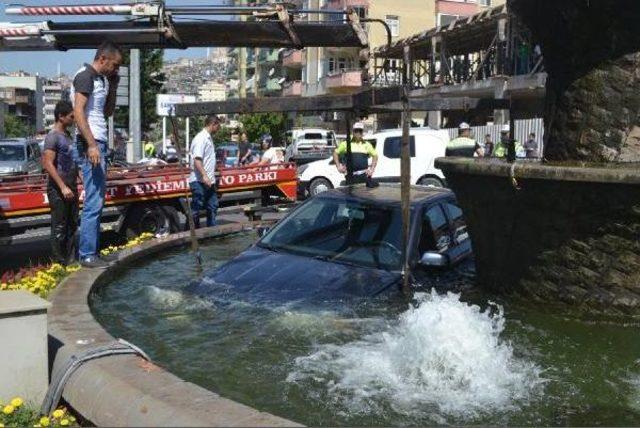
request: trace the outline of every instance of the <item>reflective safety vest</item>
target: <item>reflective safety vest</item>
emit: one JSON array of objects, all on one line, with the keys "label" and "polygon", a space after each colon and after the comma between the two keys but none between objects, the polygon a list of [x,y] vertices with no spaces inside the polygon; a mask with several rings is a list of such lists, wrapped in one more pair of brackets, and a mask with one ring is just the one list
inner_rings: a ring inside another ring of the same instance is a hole
[{"label": "reflective safety vest", "polygon": [[146,157],[154,157],[156,153],[155,145],[153,143],[149,142],[146,142],[144,146],[144,153]]},{"label": "reflective safety vest", "polygon": [[475,140],[467,137],[458,137],[448,142],[446,150],[446,156],[454,156],[469,157],[473,157],[476,150],[478,146]]},{"label": "reflective safety vest", "polygon": [[[497,143],[494,149],[492,156],[502,158],[507,156],[508,148],[507,149],[508,145],[507,143],[500,142],[498,143]],[[524,150],[524,149],[521,143],[517,141],[516,140],[514,144],[515,146],[516,156]]]},{"label": "reflective safety vest", "polygon": [[[373,157],[377,156],[377,152],[371,143],[363,140],[361,141],[351,141],[351,149],[353,161],[353,172],[358,171],[365,170],[369,167],[368,162],[369,157]],[[335,150],[338,155],[342,157],[346,156],[347,152],[347,141],[342,141]]]}]

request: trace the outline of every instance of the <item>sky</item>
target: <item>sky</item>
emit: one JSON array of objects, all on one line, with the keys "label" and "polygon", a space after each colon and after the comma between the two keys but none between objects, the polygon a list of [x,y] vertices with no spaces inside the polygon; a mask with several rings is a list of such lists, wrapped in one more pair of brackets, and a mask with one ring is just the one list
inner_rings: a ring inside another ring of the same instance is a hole
[{"label": "sky", "polygon": [[[73,74],[85,62],[89,62],[93,55],[93,50],[71,50],[64,52],[53,51],[39,52],[0,52],[0,72],[8,72],[22,70],[30,73],[48,77],[57,76],[58,64],[62,73]],[[69,5],[94,4],[126,4],[131,2],[126,0],[21,0],[20,4],[31,6],[56,5],[60,4]],[[0,2],[0,22],[40,22],[50,19],[54,21],[62,21],[69,20],[74,21],[86,19],[86,17],[36,17],[6,16],[4,12],[7,5],[15,2]],[[199,48],[191,48],[184,50],[165,50],[165,59],[175,59],[181,57],[204,57],[207,49]],[[183,5],[187,3],[191,5],[219,5],[221,0],[168,0],[166,5]],[[100,19],[100,17],[92,17],[88,19]]]}]

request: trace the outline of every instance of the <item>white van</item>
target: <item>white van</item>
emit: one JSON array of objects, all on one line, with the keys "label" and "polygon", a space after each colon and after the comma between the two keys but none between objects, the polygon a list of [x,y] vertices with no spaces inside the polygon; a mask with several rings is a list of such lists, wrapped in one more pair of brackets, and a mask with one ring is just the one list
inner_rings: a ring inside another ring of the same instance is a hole
[{"label": "white van", "polygon": [[[411,168],[411,184],[439,187],[444,187],[444,175],[440,170],[435,168],[434,163],[436,158],[445,156],[446,147],[450,139],[448,132],[444,130],[434,130],[430,128],[412,128],[410,132]],[[373,178],[378,182],[400,182],[400,157],[402,134],[402,129],[380,131],[364,138],[375,146],[378,153],[378,162]],[[299,185],[299,195],[304,196],[313,196],[324,191],[345,185],[345,175],[338,172],[332,158],[328,158],[298,167]]]},{"label": "white van", "polygon": [[303,160],[311,161],[325,158],[331,155],[336,147],[336,140],[334,132],[330,130],[315,128],[308,128],[304,129],[294,129],[286,132],[285,137],[287,144],[285,152],[285,161],[289,162],[292,161]]}]

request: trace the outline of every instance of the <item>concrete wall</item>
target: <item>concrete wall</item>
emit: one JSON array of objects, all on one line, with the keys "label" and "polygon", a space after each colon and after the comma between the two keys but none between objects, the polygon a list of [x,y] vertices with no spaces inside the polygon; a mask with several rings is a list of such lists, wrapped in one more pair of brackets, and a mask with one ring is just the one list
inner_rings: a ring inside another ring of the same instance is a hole
[{"label": "concrete wall", "polygon": [[16,396],[22,397],[29,403],[39,406],[44,398],[48,385],[47,317],[47,309],[50,305],[48,302],[26,291],[1,291],[0,296],[0,337],[2,341],[0,356],[0,402],[6,403]]},{"label": "concrete wall", "polygon": [[484,159],[440,158],[435,165],[442,169],[464,212],[473,244],[478,283],[495,292],[515,293],[546,303],[568,303],[589,312],[600,311],[610,314],[640,314],[640,244],[636,238],[640,226],[640,174],[636,169],[559,167],[519,161],[512,166],[504,161]]}]

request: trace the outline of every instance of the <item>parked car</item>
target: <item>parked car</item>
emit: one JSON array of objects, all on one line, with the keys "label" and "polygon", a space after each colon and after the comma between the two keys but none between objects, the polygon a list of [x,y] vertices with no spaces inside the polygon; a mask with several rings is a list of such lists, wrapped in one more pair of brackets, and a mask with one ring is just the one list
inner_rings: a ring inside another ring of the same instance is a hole
[{"label": "parked car", "polygon": [[309,128],[304,129],[296,129],[285,132],[285,137],[287,145],[285,152],[285,160],[289,162],[297,162],[299,165],[330,157],[336,147],[336,140],[334,132],[330,130]]},{"label": "parked car", "polygon": [[[374,296],[384,292],[399,290],[402,278],[401,272],[403,263],[400,189],[398,184],[383,184],[375,189],[359,185],[332,190],[309,199],[272,228],[254,245],[233,259],[207,275],[208,279],[193,286],[192,291],[201,295],[224,293],[245,295],[263,302],[273,299],[277,301],[289,301],[350,295],[361,296]],[[452,192],[446,189],[413,185],[411,192],[411,222],[408,256],[416,278],[434,276],[472,258],[471,242],[464,219]]]},{"label": "parked car", "polygon": [[[443,187],[445,182],[443,173],[434,166],[435,159],[444,156],[449,138],[447,131],[427,128],[412,128],[410,132],[411,170],[411,183],[426,186]],[[373,178],[378,182],[400,182],[400,155],[402,135],[401,129],[381,131],[364,138],[377,148],[378,156],[378,163]],[[298,168],[299,178],[299,193],[301,197],[314,196],[320,193],[346,184],[345,175],[338,172],[333,160],[330,158],[303,165]]]},{"label": "parked car", "polygon": [[233,167],[237,166],[239,149],[236,144],[231,143],[227,144],[216,146],[216,160],[218,164],[224,167]]},{"label": "parked car", "polygon": [[25,139],[2,139],[0,142],[0,175],[23,174],[37,174],[42,173],[41,152],[38,141]]}]

